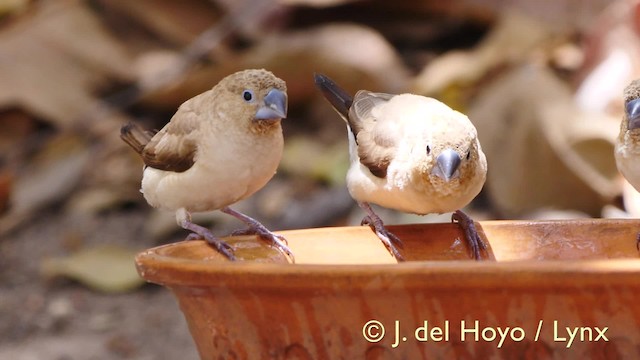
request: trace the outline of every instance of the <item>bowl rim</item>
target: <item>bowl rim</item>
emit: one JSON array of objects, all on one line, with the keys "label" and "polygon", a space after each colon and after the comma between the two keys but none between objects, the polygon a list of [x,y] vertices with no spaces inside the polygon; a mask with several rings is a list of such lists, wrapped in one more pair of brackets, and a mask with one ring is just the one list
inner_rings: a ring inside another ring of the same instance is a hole
[{"label": "bowl rim", "polygon": [[[597,288],[634,285],[640,288],[640,258],[621,259],[557,260],[480,261],[466,260],[432,261],[411,261],[395,264],[297,264],[217,261],[205,261],[173,257],[168,254],[177,247],[190,246],[204,246],[204,241],[183,241],[156,247],[143,251],[136,256],[136,266],[140,275],[147,281],[171,287],[192,286],[198,287],[267,288],[296,288],[317,289],[326,286],[326,281],[330,281],[333,287],[342,289],[371,287],[374,282],[381,287],[410,286],[446,288],[474,287],[479,288],[529,287],[563,288],[588,287]],[[631,219],[581,219],[577,220],[508,220],[480,221],[479,225],[529,225],[549,223],[571,223],[578,226],[593,222],[613,224],[623,223],[640,226],[640,221]],[[348,226],[283,231],[278,233],[325,230],[340,231]],[[390,229],[406,226],[433,225],[427,224],[389,225]]]}]

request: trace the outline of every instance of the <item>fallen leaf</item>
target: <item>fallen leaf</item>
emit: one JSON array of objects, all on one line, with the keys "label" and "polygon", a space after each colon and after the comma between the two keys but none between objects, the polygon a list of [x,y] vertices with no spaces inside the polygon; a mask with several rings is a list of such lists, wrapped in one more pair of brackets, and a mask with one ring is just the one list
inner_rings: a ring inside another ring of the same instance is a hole
[{"label": "fallen leaf", "polygon": [[26,112],[13,108],[15,109],[6,109],[0,113],[0,129],[3,129],[0,133],[0,161],[11,161],[10,157],[21,149],[23,145],[30,135],[36,133],[38,125],[35,119],[27,114]]},{"label": "fallen leaf", "polygon": [[10,197],[13,185],[14,175],[9,170],[0,168],[0,214],[3,214],[9,208],[10,204]]},{"label": "fallen leaf", "polygon": [[481,143],[488,160],[488,171],[486,187],[491,203],[499,213],[506,217],[520,216],[540,208],[578,210],[598,217],[603,206],[622,193],[613,155],[613,148],[619,125],[619,120],[600,114],[581,111],[574,102],[570,88],[559,80],[546,68],[534,65],[519,67],[496,79],[488,85],[471,105],[468,114],[472,122],[476,125]]},{"label": "fallen leaf", "polygon": [[343,185],[345,182],[345,178],[349,165],[349,158],[348,151],[346,147],[346,141],[332,144],[327,144],[314,140],[314,138],[306,136],[296,136],[287,140],[284,151],[282,160],[279,167],[283,172],[296,177],[303,177],[317,181],[325,182],[332,185]]},{"label": "fallen leaf", "polygon": [[468,51],[454,50],[439,57],[430,62],[415,79],[414,89],[417,93],[431,95],[444,91],[446,87],[454,85],[474,83],[484,76],[492,69],[504,64],[517,64],[529,57],[534,50],[538,49],[544,41],[549,39],[551,33],[548,28],[530,17],[519,13],[511,12],[506,12],[482,42],[473,49]]},{"label": "fallen leaf", "polygon": [[575,96],[576,101],[581,108],[586,110],[605,112],[621,116],[623,107],[621,93],[625,86],[640,76],[640,28],[638,28],[640,4],[637,0],[619,0],[611,3],[600,15],[585,32],[584,41],[584,47],[585,61],[573,80],[578,84]]},{"label": "fallen leaf", "polygon": [[185,0],[181,1],[145,0],[130,1],[124,0],[109,0],[107,1],[99,1],[103,6],[134,23],[144,27],[166,41],[183,45],[191,41],[197,36],[219,20],[221,11],[214,6],[211,1],[203,0]]},{"label": "fallen leaf", "polygon": [[0,3],[0,17],[4,17],[6,16],[18,14],[24,12],[28,7],[30,0],[2,0]]},{"label": "fallen leaf", "polygon": [[25,168],[15,175],[11,190],[9,211],[0,218],[0,235],[4,234],[36,214],[41,209],[55,202],[66,198],[73,192],[82,179],[82,175],[90,161],[91,157],[86,144],[83,140],[73,135],[59,135],[47,143],[36,155]]},{"label": "fallen leaf", "polygon": [[47,259],[41,264],[41,272],[46,278],[65,277],[75,280],[92,289],[106,293],[117,293],[130,291],[144,284],[144,280],[138,276],[135,266],[134,258],[138,251],[113,245],[105,245],[79,251],[67,257]]},{"label": "fallen leaf", "polygon": [[[96,91],[112,80],[128,81],[132,79],[131,62],[121,45],[103,28],[99,19],[88,7],[86,2],[74,0],[36,2],[31,11],[4,28],[0,35],[0,53],[3,54],[0,69],[0,108],[23,108],[29,113],[50,122],[58,129],[70,129],[84,123],[96,103]],[[100,120],[106,122],[113,121],[109,118]]]},{"label": "fallen leaf", "polygon": [[365,89],[393,92],[402,92],[408,87],[409,74],[399,55],[387,40],[372,28],[351,24],[331,24],[302,31],[274,34],[266,37],[254,46],[218,64],[201,66],[188,72],[185,77],[171,86],[148,92],[143,98],[144,103],[153,107],[173,110],[184,101],[190,97],[207,90],[228,74],[247,68],[267,68],[287,83],[290,104],[299,104],[317,96],[317,91],[313,83],[313,72],[327,73],[349,91]]}]

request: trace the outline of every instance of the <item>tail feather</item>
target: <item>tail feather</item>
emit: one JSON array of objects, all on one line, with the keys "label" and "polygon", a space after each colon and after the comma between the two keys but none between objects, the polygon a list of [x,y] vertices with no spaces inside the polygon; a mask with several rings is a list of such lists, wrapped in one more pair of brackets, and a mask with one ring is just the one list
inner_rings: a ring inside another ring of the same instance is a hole
[{"label": "tail feather", "polygon": [[145,147],[149,142],[154,134],[144,130],[134,123],[130,122],[121,127],[120,135],[121,139],[135,150],[138,154],[142,154]]},{"label": "tail feather", "polygon": [[352,96],[348,94],[345,90],[341,88],[332,80],[325,75],[316,73],[314,76],[316,86],[339,114],[343,117],[344,120],[348,122],[349,114],[349,110],[352,106],[353,100]]}]

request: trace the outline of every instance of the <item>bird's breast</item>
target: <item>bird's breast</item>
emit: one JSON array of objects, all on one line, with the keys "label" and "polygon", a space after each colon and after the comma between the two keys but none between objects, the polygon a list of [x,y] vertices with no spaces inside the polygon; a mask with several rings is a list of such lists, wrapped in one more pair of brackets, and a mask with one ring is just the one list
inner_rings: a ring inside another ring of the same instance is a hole
[{"label": "bird's breast", "polygon": [[232,136],[211,141],[199,148],[195,163],[189,170],[181,173],[170,172],[149,168],[145,170],[142,183],[142,191],[149,204],[155,207],[170,210],[184,208],[192,212],[211,211],[230,205],[251,195],[264,186],[274,175],[281,159],[283,148],[282,132],[270,137],[259,137],[255,138]]},{"label": "bird's breast", "polygon": [[462,208],[469,204],[480,191],[484,182],[484,177],[479,174],[476,178],[468,179],[462,184],[459,179],[452,180],[448,183],[433,183],[426,177],[412,176],[407,172],[391,170],[384,179],[375,177],[368,172],[366,168],[351,166],[347,176],[347,185],[350,193],[355,200],[373,203],[388,208],[409,213],[423,214],[451,212]]}]

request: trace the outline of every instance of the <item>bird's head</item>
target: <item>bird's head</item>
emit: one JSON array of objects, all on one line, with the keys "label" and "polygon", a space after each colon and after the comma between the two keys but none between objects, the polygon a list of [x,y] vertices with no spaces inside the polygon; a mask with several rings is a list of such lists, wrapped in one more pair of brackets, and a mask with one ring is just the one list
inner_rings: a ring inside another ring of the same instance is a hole
[{"label": "bird's head", "polygon": [[263,69],[251,69],[238,72],[228,76],[219,84],[221,93],[219,96],[224,96],[225,101],[221,102],[222,112],[230,119],[243,122],[253,132],[262,133],[278,127],[281,119],[286,118],[287,114],[287,91],[285,82],[277,77],[272,73]]},{"label": "bird's head", "polygon": [[466,116],[456,112],[455,116],[461,119],[452,119],[442,122],[442,126],[435,126],[428,130],[429,135],[424,137],[422,149],[414,149],[414,152],[423,152],[417,155],[424,159],[421,161],[423,165],[419,167],[422,177],[426,177],[432,186],[453,191],[458,191],[468,186],[476,186],[472,183],[480,181],[484,183],[486,171],[486,158],[481,149],[476,130]]}]

